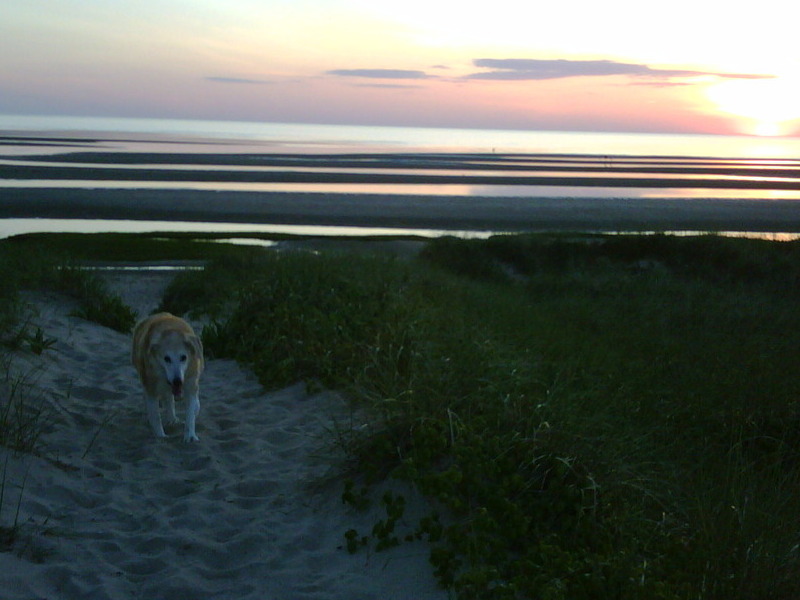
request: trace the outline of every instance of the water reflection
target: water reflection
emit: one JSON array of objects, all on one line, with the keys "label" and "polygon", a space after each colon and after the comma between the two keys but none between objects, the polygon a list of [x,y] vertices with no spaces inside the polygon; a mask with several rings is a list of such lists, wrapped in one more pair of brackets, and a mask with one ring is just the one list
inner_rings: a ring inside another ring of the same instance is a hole
[{"label": "water reflection", "polygon": [[465,238],[485,238],[499,232],[473,231],[460,231],[425,229],[404,229],[367,227],[291,225],[271,225],[166,221],[147,221],[84,219],[13,218],[15,219],[0,219],[0,239],[27,233],[139,233],[182,232],[246,234],[282,234],[304,236],[333,236],[350,237],[373,236],[414,236],[432,238],[448,235]]},{"label": "water reflection", "polygon": [[530,186],[443,184],[356,184],[276,183],[256,184],[248,183],[154,182],[61,181],[43,180],[34,181],[0,180],[0,188],[33,188],[42,189],[46,188],[144,190],[166,190],[266,192],[403,195],[535,198],[670,198],[703,199],[712,198],[731,199],[800,200],[800,191],[765,189],[710,189],[679,187],[656,188],[585,186]]},{"label": "water reflection", "polygon": [[[494,235],[515,234],[520,232],[419,229],[405,229],[364,227],[289,225],[264,225],[192,222],[64,219],[38,219],[0,219],[0,239],[31,233],[136,233],[187,232],[232,234],[229,238],[219,238],[213,241],[246,245],[273,246],[276,242],[255,237],[249,238],[241,234],[279,234],[318,237],[411,237],[434,238],[444,236],[452,236],[464,239],[486,239]],[[800,233],[785,232],[699,231],[594,231],[589,233],[620,235],[650,235],[661,234],[683,236],[705,235],[709,234],[781,242],[800,240]]]}]

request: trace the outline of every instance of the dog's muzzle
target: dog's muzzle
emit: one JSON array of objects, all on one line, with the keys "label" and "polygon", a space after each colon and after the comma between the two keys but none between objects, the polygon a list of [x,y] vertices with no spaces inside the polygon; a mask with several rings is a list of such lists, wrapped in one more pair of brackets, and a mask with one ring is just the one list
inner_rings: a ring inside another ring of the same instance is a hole
[{"label": "dog's muzzle", "polygon": [[182,396],[183,390],[183,381],[178,378],[174,378],[171,383],[171,390],[174,397],[178,398]]}]

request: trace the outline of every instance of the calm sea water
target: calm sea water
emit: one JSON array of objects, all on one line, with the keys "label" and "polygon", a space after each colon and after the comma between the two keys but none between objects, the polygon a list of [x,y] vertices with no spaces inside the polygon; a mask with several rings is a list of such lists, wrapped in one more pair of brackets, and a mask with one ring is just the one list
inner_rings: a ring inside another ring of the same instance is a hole
[{"label": "calm sea water", "polygon": [[20,132],[36,134],[54,132],[107,137],[144,143],[191,141],[210,151],[235,151],[257,148],[264,152],[338,152],[404,152],[408,151],[501,153],[508,152],[564,154],[685,156],[690,157],[800,159],[800,138],[782,138],[694,135],[494,130],[265,123],[252,122],[154,119],[25,116],[0,115],[0,132]]}]

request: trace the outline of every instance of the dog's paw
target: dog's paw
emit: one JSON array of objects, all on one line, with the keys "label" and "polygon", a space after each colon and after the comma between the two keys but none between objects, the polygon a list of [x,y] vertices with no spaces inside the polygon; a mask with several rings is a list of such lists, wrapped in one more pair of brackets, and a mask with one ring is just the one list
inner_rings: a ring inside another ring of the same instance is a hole
[{"label": "dog's paw", "polygon": [[184,436],[184,442],[187,443],[198,442],[199,438],[196,434],[192,433],[185,433]]}]

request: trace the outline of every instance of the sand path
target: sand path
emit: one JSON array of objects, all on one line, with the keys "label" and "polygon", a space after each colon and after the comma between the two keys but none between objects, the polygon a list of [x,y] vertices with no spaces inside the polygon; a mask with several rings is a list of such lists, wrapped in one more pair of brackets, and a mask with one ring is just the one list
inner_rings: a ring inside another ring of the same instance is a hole
[{"label": "sand path", "polygon": [[[345,599],[442,599],[448,596],[432,579],[425,545],[410,542],[388,552],[350,555],[342,548],[345,531],[353,527],[367,534],[380,514],[377,507],[367,514],[351,512],[341,502],[342,483],[333,478],[340,457],[329,435],[334,419],[348,415],[344,402],[333,393],[308,394],[303,384],[274,392],[264,392],[253,374],[228,360],[209,360],[201,389],[202,410],[198,423],[199,444],[185,445],[178,429],[165,441],[153,440],[146,425],[139,386],[129,360],[129,337],[69,315],[70,303],[57,296],[36,296],[34,324],[58,342],[41,356],[18,354],[13,367],[28,376],[32,391],[53,413],[42,439],[42,456],[14,456],[0,447],[0,470],[5,466],[6,495],[0,518],[5,526],[12,520],[21,487],[20,534],[12,552],[0,553],[0,596],[3,600],[58,599]],[[113,274],[108,280],[142,316],[154,308],[169,274]]]}]

